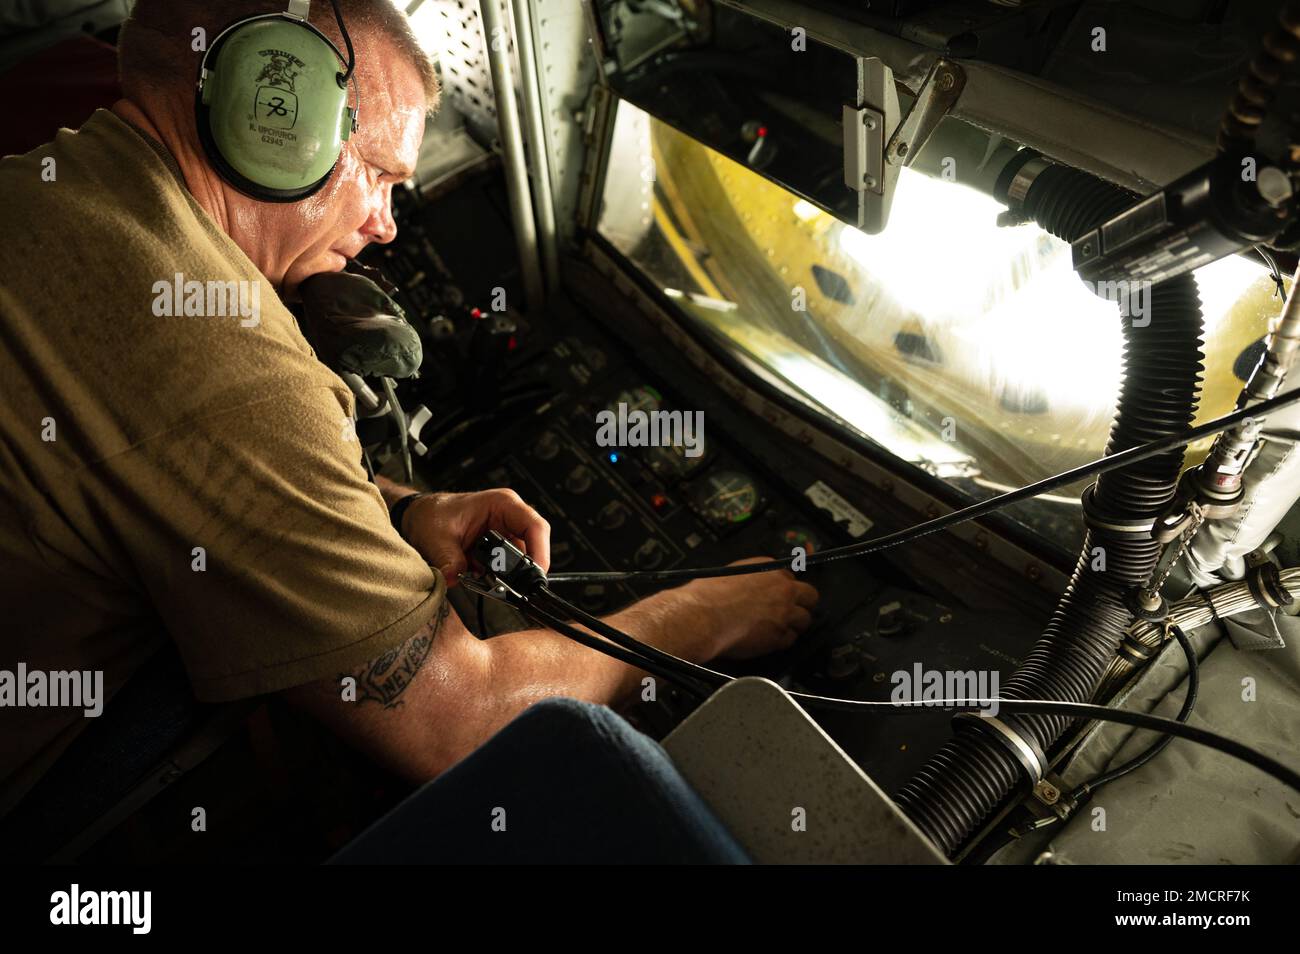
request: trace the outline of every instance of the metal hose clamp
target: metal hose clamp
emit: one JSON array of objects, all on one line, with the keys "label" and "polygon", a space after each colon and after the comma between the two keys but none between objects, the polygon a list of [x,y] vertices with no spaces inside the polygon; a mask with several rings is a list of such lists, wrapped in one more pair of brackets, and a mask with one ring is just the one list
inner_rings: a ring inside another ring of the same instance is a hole
[{"label": "metal hose clamp", "polygon": [[1008,187],[1007,192],[1008,203],[1013,210],[1021,207],[1028,192],[1039,174],[1053,164],[1040,155],[1025,162],[1017,172]]},{"label": "metal hose clamp", "polygon": [[1085,523],[1089,529],[1116,533],[1140,535],[1149,538],[1156,524],[1155,518],[1141,518],[1126,520],[1114,519],[1100,512],[1096,504],[1095,497],[1097,485],[1095,482],[1085,489],[1081,497],[1082,509]]},{"label": "metal hose clamp", "polygon": [[987,736],[994,739],[1008,751],[1024,770],[1030,789],[1046,776],[1048,765],[1046,756],[1034,740],[1023,735],[996,717],[966,712],[957,714],[954,718],[954,725],[966,724],[976,728]]}]

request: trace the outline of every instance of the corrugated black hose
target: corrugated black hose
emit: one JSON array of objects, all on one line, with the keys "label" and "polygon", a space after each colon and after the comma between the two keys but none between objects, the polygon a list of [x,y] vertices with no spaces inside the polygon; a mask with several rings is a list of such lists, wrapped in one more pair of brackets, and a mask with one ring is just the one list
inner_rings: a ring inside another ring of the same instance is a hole
[{"label": "corrugated black hose", "polygon": [[[1172,499],[1183,462],[1182,448],[1099,478],[1089,509],[1092,517],[1073,576],[1040,640],[1002,689],[1003,698],[1089,702],[1134,615],[1126,602],[1131,592],[1146,581],[1159,558],[1162,547],[1146,533],[1116,531],[1097,524],[1133,525],[1159,518]],[[1151,288],[1148,300],[1130,300],[1121,310],[1124,338],[1124,379],[1106,453],[1110,454],[1188,428],[1196,411],[1202,367],[1200,300],[1193,277],[1186,275]],[[904,812],[948,855],[954,854],[998,805],[1027,781],[1021,763],[999,739],[967,721],[955,723],[954,736],[895,797]],[[1133,194],[1078,170],[1051,164],[1037,174],[1023,198],[1023,210],[1037,225],[1069,242],[1133,204]],[[1062,715],[1007,715],[1002,721],[1047,753],[1073,720]],[[1002,197],[1013,176],[1034,156],[1028,152],[1012,162],[1001,179]],[[1104,550],[1104,570],[1095,558],[1098,546]]]}]

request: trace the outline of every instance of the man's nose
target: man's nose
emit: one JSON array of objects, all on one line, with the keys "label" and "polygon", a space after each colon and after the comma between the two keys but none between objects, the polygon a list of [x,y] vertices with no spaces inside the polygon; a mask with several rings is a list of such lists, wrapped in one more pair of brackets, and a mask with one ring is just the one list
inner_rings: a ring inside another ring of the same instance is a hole
[{"label": "man's nose", "polygon": [[380,192],[369,216],[363,228],[366,238],[370,241],[382,244],[390,243],[395,239],[397,232],[397,226],[391,212],[391,192],[388,188]]}]

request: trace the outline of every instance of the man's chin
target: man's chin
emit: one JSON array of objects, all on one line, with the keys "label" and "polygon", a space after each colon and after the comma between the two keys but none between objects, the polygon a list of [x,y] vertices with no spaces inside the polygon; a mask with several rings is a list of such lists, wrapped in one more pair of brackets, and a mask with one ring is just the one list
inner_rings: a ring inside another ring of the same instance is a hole
[{"label": "man's chin", "polygon": [[282,285],[281,296],[284,300],[298,300],[297,288],[300,283],[313,275],[325,273],[339,272],[345,269],[349,260],[341,254],[333,251],[327,251],[316,256],[299,268],[290,269]]}]

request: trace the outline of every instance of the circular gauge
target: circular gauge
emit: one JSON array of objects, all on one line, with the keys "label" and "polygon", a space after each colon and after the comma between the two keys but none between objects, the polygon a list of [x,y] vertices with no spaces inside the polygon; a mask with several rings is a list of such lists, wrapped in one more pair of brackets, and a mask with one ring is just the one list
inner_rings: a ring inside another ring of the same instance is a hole
[{"label": "circular gauge", "polygon": [[737,471],[719,470],[708,474],[693,485],[688,492],[688,498],[696,511],[710,522],[722,525],[741,523],[752,517],[759,503],[759,491],[750,477]]},{"label": "circular gauge", "polygon": [[693,450],[699,452],[692,456],[687,456],[686,452],[688,448],[684,445],[674,445],[650,447],[646,449],[645,455],[646,462],[659,479],[669,481],[686,477],[697,470],[706,460],[707,450],[701,435]]},{"label": "circular gauge", "polygon": [[784,551],[789,551],[796,547],[801,547],[808,556],[819,550],[820,544],[811,530],[801,526],[793,526],[782,531],[779,540]]},{"label": "circular gauge", "polygon": [[648,413],[652,413],[660,408],[662,401],[661,395],[653,388],[647,385],[621,391],[613,400],[607,409],[617,414],[619,409],[619,405],[625,405],[628,413],[639,410]]}]

